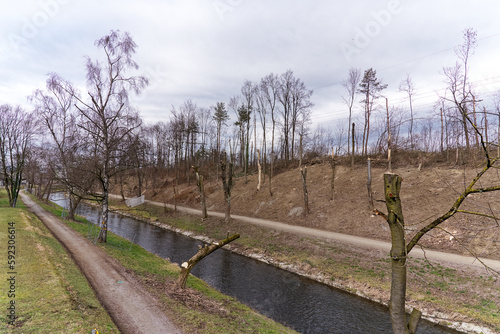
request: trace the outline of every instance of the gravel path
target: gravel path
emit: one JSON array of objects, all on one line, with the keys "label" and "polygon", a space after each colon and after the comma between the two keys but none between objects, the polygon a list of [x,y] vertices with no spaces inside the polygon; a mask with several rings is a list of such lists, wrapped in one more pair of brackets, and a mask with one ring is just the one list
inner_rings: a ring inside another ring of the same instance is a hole
[{"label": "gravel path", "polygon": [[157,301],[116,261],[88,240],[66,225],[53,215],[44,210],[26,195],[21,193],[22,200],[31,212],[35,213],[39,218],[66,249],[87,279],[93,288],[97,296],[112,318],[121,332],[127,334],[136,334],[143,333],[152,334],[181,333],[163,313]]}]

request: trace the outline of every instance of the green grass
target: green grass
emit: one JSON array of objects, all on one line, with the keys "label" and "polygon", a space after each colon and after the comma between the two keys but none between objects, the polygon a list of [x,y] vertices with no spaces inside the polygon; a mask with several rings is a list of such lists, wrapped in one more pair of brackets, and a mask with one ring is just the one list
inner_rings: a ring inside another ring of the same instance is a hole
[{"label": "green grass", "polygon": [[0,312],[0,333],[89,333],[93,328],[97,328],[101,333],[120,333],[104,309],[98,301],[87,281],[73,262],[64,249],[36,217],[24,209],[22,203],[16,208],[9,208],[5,192],[0,192],[0,245],[4,245],[4,251],[2,256],[7,257],[8,224],[14,221],[16,230],[16,267],[16,288],[15,298],[9,298],[6,292],[7,285],[6,278],[8,270],[5,258],[2,262],[0,305],[3,311],[11,300],[15,300],[16,310],[16,328],[7,324],[7,315],[5,311]]},{"label": "green grass", "polygon": [[[131,248],[127,247],[112,247],[105,245],[99,245],[103,250],[116,259],[125,267],[133,271],[151,293],[155,294],[165,307],[167,316],[187,333],[229,334],[236,333],[296,333],[296,332],[261,315],[250,308],[208,286],[205,282],[191,275],[187,282],[187,293],[195,297],[195,302],[189,302],[190,298],[186,300],[174,298],[158,288],[170,284],[177,279],[180,272],[179,267],[167,261],[135,244]],[[65,222],[83,236],[87,236],[88,226],[86,221],[79,217],[79,222]],[[113,244],[128,243],[128,241],[108,231],[108,244]],[[62,209],[56,205],[39,203],[45,209],[60,217]],[[202,298],[204,307],[200,307],[198,301]],[[192,222],[185,225],[192,226]]]}]

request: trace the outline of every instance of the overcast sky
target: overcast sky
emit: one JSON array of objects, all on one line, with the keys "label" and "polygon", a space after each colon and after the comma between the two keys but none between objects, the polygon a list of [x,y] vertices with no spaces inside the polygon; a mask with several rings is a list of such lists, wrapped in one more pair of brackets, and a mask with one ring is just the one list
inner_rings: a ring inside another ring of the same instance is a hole
[{"label": "overcast sky", "polygon": [[178,106],[190,98],[201,107],[209,107],[220,101],[228,103],[230,97],[238,94],[245,79],[256,82],[271,72],[280,74],[290,69],[314,91],[312,121],[316,124],[334,124],[335,120],[347,118],[347,112],[342,103],[340,81],[346,78],[350,66],[364,70],[373,66],[382,82],[389,84],[385,94],[392,104],[405,103],[404,96],[398,92],[398,85],[408,72],[416,86],[415,109],[428,111],[444,86],[443,66],[453,66],[457,58],[453,49],[463,41],[462,33],[465,28],[472,27],[478,31],[478,46],[471,60],[471,78],[483,97],[489,97],[500,88],[500,3],[496,1],[436,1],[310,0],[142,0],[39,0],[1,0],[0,9],[0,103],[20,104],[29,108],[26,98],[34,89],[43,88],[48,72],[55,72],[84,89],[85,84],[84,57],[99,58],[102,53],[93,45],[96,40],[114,30],[128,31],[138,46],[135,58],[140,67],[139,73],[149,77],[150,85],[134,103],[147,123],[169,120],[171,105]]}]

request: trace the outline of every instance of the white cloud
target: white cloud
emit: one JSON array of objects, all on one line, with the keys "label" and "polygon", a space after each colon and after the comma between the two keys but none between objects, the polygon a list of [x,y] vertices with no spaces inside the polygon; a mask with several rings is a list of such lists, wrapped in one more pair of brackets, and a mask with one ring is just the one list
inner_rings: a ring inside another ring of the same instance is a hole
[{"label": "white cloud", "polygon": [[[136,59],[145,75],[150,78],[151,85],[142,96],[134,100],[147,120],[165,119],[172,104],[177,105],[189,98],[207,107],[238,93],[245,78],[256,81],[268,73],[281,73],[290,68],[315,91],[313,98],[316,105],[313,119],[324,121],[344,116],[339,83],[347,74],[349,67],[354,66],[363,69],[373,67],[388,86],[387,94],[396,98],[399,82],[409,72],[423,95],[432,96],[434,90],[443,86],[442,67],[452,65],[456,58],[452,48],[462,41],[461,31],[468,26],[478,29],[479,45],[471,62],[471,77],[487,84],[481,86],[491,91],[497,87],[496,61],[499,52],[500,24],[496,18],[500,5],[493,1],[471,3],[467,1],[420,1],[392,0],[383,2],[363,1],[349,2],[317,0],[313,1],[215,0],[168,1],[164,0],[122,1],[31,0],[3,2],[0,6],[0,103],[26,104],[25,96],[43,85],[48,72],[56,72],[82,86],[85,80],[84,56],[101,57],[93,42],[113,29],[129,31],[138,45]],[[356,52],[349,59],[342,50],[342,45],[354,46]],[[21,43],[19,48],[11,42],[16,35]]]}]

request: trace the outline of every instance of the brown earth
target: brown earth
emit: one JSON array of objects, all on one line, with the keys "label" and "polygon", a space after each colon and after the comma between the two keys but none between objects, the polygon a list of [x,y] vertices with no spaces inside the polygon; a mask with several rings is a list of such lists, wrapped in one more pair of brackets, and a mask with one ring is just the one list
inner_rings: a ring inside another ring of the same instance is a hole
[{"label": "brown earth", "polygon": [[[269,192],[269,185],[267,177],[260,191],[257,191],[257,175],[248,175],[246,183],[244,176],[235,179],[232,194],[232,214],[278,221],[285,223],[386,241],[390,241],[390,235],[387,223],[380,216],[374,216],[368,202],[367,189],[367,167],[350,168],[343,166],[336,166],[335,189],[334,199],[331,201],[331,177],[332,173],[330,165],[320,163],[307,166],[307,185],[310,213],[305,217],[304,212],[304,198],[301,176],[298,167],[275,176],[272,180],[272,197]],[[479,169],[450,167],[440,167],[419,169],[415,167],[399,168],[392,171],[403,178],[401,196],[407,233],[410,237],[420,228],[448,210]],[[474,254],[499,260],[500,254],[499,221],[474,215],[456,214],[453,218],[444,223],[421,240],[420,245],[433,249],[467,255]],[[200,209],[200,194],[194,182],[178,185],[178,195],[174,199],[172,179],[167,177],[160,187],[155,188],[151,186],[145,193],[146,198],[154,201],[171,203]],[[500,210],[499,192],[472,194],[465,201],[461,209],[497,215]],[[212,179],[206,182],[207,210],[224,212],[225,205],[221,181]],[[375,207],[382,212],[386,212],[383,189],[383,175],[387,168],[375,167],[372,170],[372,189],[375,201]],[[480,184],[484,186],[500,184],[499,170],[493,169],[484,177]]]},{"label": "brown earth", "polygon": [[[227,231],[241,234],[246,243],[236,242],[229,247],[235,251],[383,303],[389,299],[390,275],[386,250],[375,250],[353,241],[347,244],[294,232],[291,228],[284,229],[271,227],[274,231],[237,219],[227,223],[214,214],[204,221],[166,208],[156,208],[150,202],[139,209],[142,213],[127,209],[117,202],[118,208],[150,220],[152,224],[180,231],[203,231],[198,233],[215,240],[225,237]],[[307,186],[309,194],[310,213],[305,217],[301,175],[298,167],[275,175],[272,185],[273,195],[269,195],[269,184],[266,178],[261,190],[257,191],[257,175],[241,176],[235,179],[232,195],[232,214],[280,222],[294,226],[334,232],[386,242],[390,241],[389,228],[383,218],[374,215],[368,204],[366,183],[367,168],[361,166],[351,169],[345,166],[336,166],[335,199],[331,199],[331,167],[327,162],[307,165]],[[407,306],[420,308],[429,320],[452,326],[464,332],[500,333],[500,324],[496,315],[500,302],[498,274],[476,265],[464,265],[462,261],[452,261],[450,255],[446,261],[409,260]],[[423,226],[450,209],[462,191],[478,172],[479,168],[436,166],[419,170],[416,165],[392,170],[403,177],[401,195],[407,233],[410,237]],[[471,252],[479,256],[494,259],[496,269],[500,259],[499,225],[496,220],[474,215],[457,213],[454,217],[424,237],[416,248],[433,249],[443,252],[470,256]],[[200,209],[200,195],[191,175],[191,182],[177,186],[177,196],[174,197],[173,177],[156,173],[154,181],[147,180],[144,193],[147,200]],[[500,211],[499,193],[492,192],[470,195],[461,207],[465,210],[495,215]],[[225,205],[221,181],[213,178],[214,172],[201,173],[208,179],[205,184],[208,211],[223,212]],[[377,209],[384,212],[383,175],[387,168],[375,161],[372,173],[373,177],[372,188]],[[496,169],[492,169],[480,182],[481,186],[500,185],[500,177]],[[137,188],[124,192],[127,197],[137,194]],[[136,184],[135,179],[128,179],[124,189]],[[188,209],[190,216],[198,213]],[[112,192],[119,193],[118,186]]]}]

